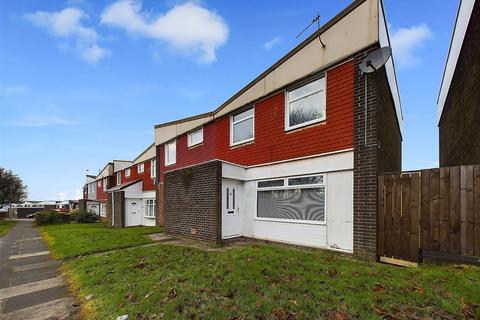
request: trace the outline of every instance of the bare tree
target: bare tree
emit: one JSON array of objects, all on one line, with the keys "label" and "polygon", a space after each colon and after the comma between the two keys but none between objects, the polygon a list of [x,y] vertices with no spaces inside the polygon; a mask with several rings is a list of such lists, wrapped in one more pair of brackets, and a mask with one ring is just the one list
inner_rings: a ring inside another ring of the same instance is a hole
[{"label": "bare tree", "polygon": [[4,168],[0,167],[0,209],[4,207],[8,204],[20,202],[25,200],[27,196],[27,187],[20,178],[20,177],[11,171]]}]

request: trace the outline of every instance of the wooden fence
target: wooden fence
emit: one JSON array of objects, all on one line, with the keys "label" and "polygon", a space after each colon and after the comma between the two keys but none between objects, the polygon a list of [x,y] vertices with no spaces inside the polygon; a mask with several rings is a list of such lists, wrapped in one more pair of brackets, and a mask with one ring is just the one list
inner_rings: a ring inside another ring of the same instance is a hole
[{"label": "wooden fence", "polygon": [[472,166],[449,167],[394,174],[379,175],[378,186],[378,256],[417,262],[422,261],[422,252],[437,252],[451,255],[474,256],[480,256],[480,165]]}]

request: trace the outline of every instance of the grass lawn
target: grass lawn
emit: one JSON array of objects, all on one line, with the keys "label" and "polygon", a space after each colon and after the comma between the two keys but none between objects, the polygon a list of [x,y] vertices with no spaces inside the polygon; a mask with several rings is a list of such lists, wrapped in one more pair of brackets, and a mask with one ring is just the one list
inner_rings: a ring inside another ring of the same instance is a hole
[{"label": "grass lawn", "polygon": [[1,237],[7,234],[9,230],[15,226],[16,222],[17,221],[4,220],[0,220],[0,237]]},{"label": "grass lawn", "polygon": [[88,254],[109,251],[115,249],[125,248],[135,246],[151,243],[154,242],[144,235],[151,233],[161,232],[161,228],[157,227],[133,227],[124,229],[118,228],[110,228],[101,223],[89,224],[73,224],[65,224],[40,227],[39,229],[52,251],[54,256],[58,259],[70,258]]},{"label": "grass lawn", "polygon": [[[480,318],[480,268],[468,266],[425,266],[410,269],[357,260],[318,250],[300,250],[265,244],[259,244],[218,252],[209,252],[165,244],[157,246],[134,248],[113,252],[100,256],[89,256],[71,260],[64,265],[73,287],[84,302],[84,314],[86,319],[115,319],[118,315],[128,314],[130,319],[356,319],[407,319],[416,318],[441,319]],[[76,247],[79,236],[74,236],[69,242]]]}]

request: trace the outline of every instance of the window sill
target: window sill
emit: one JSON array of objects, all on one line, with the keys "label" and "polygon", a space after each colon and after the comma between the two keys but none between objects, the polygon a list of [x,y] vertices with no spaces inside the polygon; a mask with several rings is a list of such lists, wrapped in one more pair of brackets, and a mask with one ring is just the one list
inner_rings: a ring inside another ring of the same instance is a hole
[{"label": "window sill", "polygon": [[193,149],[202,145],[203,145],[203,142],[199,142],[201,143],[197,143],[192,145],[188,145],[188,149]]},{"label": "window sill", "polygon": [[311,225],[322,226],[326,226],[326,222],[325,221],[321,222],[311,221],[297,220],[277,219],[269,218],[265,218],[255,217],[254,220],[257,221],[269,222],[284,223],[304,224]]},{"label": "window sill", "polygon": [[241,147],[248,145],[254,144],[254,139],[251,139],[243,141],[233,144],[230,145],[230,149],[233,149]]},{"label": "window sill", "polygon": [[148,216],[144,216],[144,218],[151,219],[156,219],[156,217],[152,216],[154,217]]},{"label": "window sill", "polygon": [[285,127],[285,132],[289,133],[299,131],[312,127],[326,124],[326,118],[322,118],[320,119],[302,124],[303,125],[299,125],[292,127]]}]

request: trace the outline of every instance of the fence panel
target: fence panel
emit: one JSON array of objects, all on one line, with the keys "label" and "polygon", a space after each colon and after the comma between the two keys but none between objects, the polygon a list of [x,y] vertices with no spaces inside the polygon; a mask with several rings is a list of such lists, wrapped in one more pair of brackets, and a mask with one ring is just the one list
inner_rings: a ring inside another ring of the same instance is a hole
[{"label": "fence panel", "polygon": [[474,256],[480,256],[480,165],[430,169],[413,172],[397,173],[380,176],[378,180],[378,256],[393,258],[416,262],[420,260],[420,254],[421,250],[453,255]]}]

